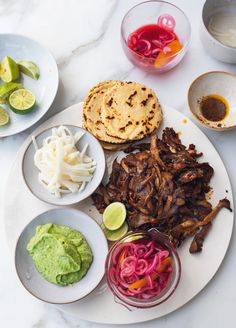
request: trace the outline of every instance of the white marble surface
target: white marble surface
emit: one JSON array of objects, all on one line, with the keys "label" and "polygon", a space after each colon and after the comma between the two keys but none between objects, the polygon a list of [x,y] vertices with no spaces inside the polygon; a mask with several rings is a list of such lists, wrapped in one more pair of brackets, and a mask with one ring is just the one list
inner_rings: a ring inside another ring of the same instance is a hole
[{"label": "white marble surface", "polygon": [[[34,38],[49,49],[55,57],[58,64],[60,76],[60,85],[58,95],[46,118],[68,106],[82,100],[89,87],[103,79],[115,78],[132,80],[144,83],[154,89],[162,102],[174,107],[188,115],[186,100],[186,94],[188,86],[197,75],[210,70],[223,70],[236,73],[236,66],[228,65],[218,62],[207,55],[201,45],[198,34],[203,0],[176,0],[172,2],[180,6],[189,16],[193,30],[191,46],[187,55],[179,66],[172,71],[161,76],[151,76],[133,67],[126,59],[121,48],[119,31],[121,20],[124,14],[131,6],[141,1],[129,0],[49,0],[0,0],[0,31],[7,33],[16,32]],[[4,225],[2,215],[4,188],[10,167],[14,161],[18,149],[30,131],[18,135],[0,140],[0,247],[1,251],[0,272],[0,326],[8,328],[17,327],[21,328],[94,327],[103,327],[103,325],[85,322],[60,312],[52,306],[39,302],[26,292],[20,284],[15,274],[13,260],[10,256],[4,232]],[[219,271],[210,284],[193,300],[181,309],[163,318],[134,326],[141,327],[154,327],[159,326],[165,328],[175,327],[180,328],[215,328],[234,325],[236,298],[235,278],[236,274],[236,246],[234,232],[232,241],[226,257]],[[222,156],[229,174],[234,192],[236,187],[235,150],[236,130],[222,133],[211,132],[204,130]]]}]

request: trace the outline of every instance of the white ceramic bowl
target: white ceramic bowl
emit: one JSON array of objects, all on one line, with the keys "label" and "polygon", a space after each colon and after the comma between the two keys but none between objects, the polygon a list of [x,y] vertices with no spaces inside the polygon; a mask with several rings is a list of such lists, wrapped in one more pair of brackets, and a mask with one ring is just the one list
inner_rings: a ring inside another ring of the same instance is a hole
[{"label": "white ceramic bowl", "polygon": [[[20,280],[24,287],[34,296],[43,301],[56,304],[64,304],[74,302],[86,296],[94,290],[101,280],[104,274],[106,257],[108,252],[108,247],[106,239],[102,230],[96,222],[86,214],[78,210],[69,208],[57,208],[43,213],[36,217],[25,227],[17,242],[15,252],[15,264],[17,273]],[[79,231],[83,234],[90,246],[93,253],[93,261],[86,275],[78,282],[72,285],[66,286],[58,286],[45,280],[37,270],[26,248],[29,241],[35,233],[35,229],[39,224],[53,223],[68,226]]]},{"label": "white ceramic bowl", "polygon": [[213,37],[209,32],[207,28],[210,19],[215,13],[224,12],[229,12],[233,10],[236,12],[236,0],[206,0],[206,1],[203,7],[202,14],[202,19],[200,27],[200,37],[204,46],[204,47],[211,56],[219,60],[227,63],[231,63],[236,64],[236,48],[230,47],[224,45]]},{"label": "white ceramic bowl", "polygon": [[[15,113],[11,111],[7,105],[0,105],[6,108],[10,117],[10,123],[4,126],[0,127],[0,137],[4,137],[19,133],[30,127],[41,119],[49,109],[55,97],[57,92],[59,79],[57,66],[55,60],[48,50],[47,50],[35,41],[24,36],[13,34],[0,34],[0,62],[5,55],[12,57],[16,61],[23,59],[26,60],[30,60],[34,62],[39,66],[40,72],[40,77],[37,81],[21,73],[21,78],[16,81],[21,83],[23,87],[32,91],[36,97],[36,106],[31,113],[24,115],[15,114]],[[0,82],[1,85],[4,82]]]},{"label": "white ceramic bowl", "polygon": [[[191,85],[188,91],[188,100],[189,108],[193,115],[196,120],[201,124],[208,128],[221,131],[231,129],[236,127],[236,75],[231,74],[226,72],[218,71],[211,71],[213,72],[208,72],[196,78]],[[229,113],[222,121],[216,122],[209,121],[204,118],[201,113],[200,106],[200,102],[203,97],[212,94],[216,94],[225,98],[229,105]]]},{"label": "white ceramic bowl", "polygon": [[[82,128],[70,125],[65,125],[71,131],[74,133],[79,131],[83,131],[84,133],[83,137],[79,141],[77,145],[80,151],[87,142],[89,145],[87,150],[87,154],[96,161],[96,168],[91,181],[87,183],[83,191],[82,192],[78,192],[66,194],[63,194],[61,198],[57,198],[48,191],[45,188],[38,180],[38,174],[39,172],[37,168],[34,164],[34,158],[35,150],[32,140],[29,144],[27,148],[23,157],[22,164],[22,173],[26,184],[30,190],[35,196],[41,200],[54,205],[70,205],[75,204],[83,200],[91,195],[97,188],[101,182],[105,171],[105,159],[104,152],[100,144],[94,136]],[[51,135],[52,128],[49,128],[35,136],[36,141],[39,147],[41,147],[44,139]]]}]

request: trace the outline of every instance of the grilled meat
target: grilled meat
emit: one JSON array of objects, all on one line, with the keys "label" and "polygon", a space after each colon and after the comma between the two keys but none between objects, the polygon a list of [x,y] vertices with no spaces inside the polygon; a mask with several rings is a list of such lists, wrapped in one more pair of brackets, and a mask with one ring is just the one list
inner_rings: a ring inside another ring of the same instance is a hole
[{"label": "grilled meat", "polygon": [[211,221],[210,223],[209,223],[205,226],[202,227],[200,231],[196,233],[191,243],[189,250],[190,253],[196,253],[202,251],[203,244],[204,240],[212,225]]},{"label": "grilled meat", "polygon": [[131,229],[147,229],[151,227],[156,227],[162,232],[167,233],[177,247],[189,236],[195,235],[189,251],[192,253],[201,251],[204,239],[210,228],[212,219],[222,207],[230,208],[228,200],[221,200],[214,210],[206,198],[206,193],[210,190],[209,183],[214,172],[212,167],[207,163],[199,163],[197,159],[202,156],[202,153],[198,153],[193,143],[187,147],[182,144],[178,136],[172,128],[166,128],[163,132],[161,140],[158,138],[156,132],[151,135],[150,143],[131,144],[125,151],[128,154],[118,163],[117,159],[113,163],[112,172],[108,184],[100,186],[100,194],[93,194],[92,198],[97,209],[102,213],[107,205],[115,201],[119,201],[125,204],[127,211],[127,221]]}]

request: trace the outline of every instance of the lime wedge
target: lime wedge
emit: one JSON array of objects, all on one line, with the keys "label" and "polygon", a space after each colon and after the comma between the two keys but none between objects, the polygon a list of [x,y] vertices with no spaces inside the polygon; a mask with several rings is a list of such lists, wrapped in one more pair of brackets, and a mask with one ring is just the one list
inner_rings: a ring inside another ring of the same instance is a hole
[{"label": "lime wedge", "polygon": [[7,103],[8,98],[11,93],[16,90],[21,88],[21,89],[23,88],[21,84],[13,82],[7,82],[0,86],[0,103],[3,104]]},{"label": "lime wedge", "polygon": [[17,64],[18,64],[20,71],[25,74],[32,78],[37,80],[39,78],[40,74],[38,66],[33,62],[31,61],[20,60]]},{"label": "lime wedge", "polygon": [[118,202],[114,202],[107,206],[103,214],[103,222],[106,228],[113,231],[119,229],[123,224],[125,220],[126,216],[126,209],[123,203]]},{"label": "lime wedge", "polygon": [[0,126],[6,125],[9,121],[9,116],[7,112],[4,108],[0,107]]},{"label": "lime wedge", "polygon": [[1,99],[0,97],[0,104],[7,104],[7,99]]},{"label": "lime wedge", "polygon": [[120,228],[116,230],[112,231],[107,229],[103,223],[102,222],[101,227],[107,239],[107,240],[111,241],[115,241],[125,236],[128,231],[128,225],[125,221]]},{"label": "lime wedge", "polygon": [[14,60],[10,57],[9,56],[5,56],[1,62],[0,65],[0,75],[1,79],[5,82],[10,82],[17,79],[19,76],[19,70],[18,66]]},{"label": "lime wedge", "polygon": [[10,107],[15,113],[20,114],[26,114],[30,112],[31,112],[35,105],[36,101],[35,97],[32,92],[26,89],[19,89],[10,94],[9,103]]}]

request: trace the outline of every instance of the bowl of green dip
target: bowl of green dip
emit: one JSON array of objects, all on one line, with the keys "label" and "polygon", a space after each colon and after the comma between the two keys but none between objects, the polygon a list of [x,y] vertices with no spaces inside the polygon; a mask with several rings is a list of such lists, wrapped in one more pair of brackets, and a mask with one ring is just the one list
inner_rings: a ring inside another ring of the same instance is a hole
[{"label": "bowl of green dip", "polygon": [[99,225],[90,217],[86,214],[78,210],[70,208],[56,208],[43,213],[34,218],[23,230],[17,242],[15,252],[15,264],[17,273],[20,280],[24,287],[33,295],[43,301],[56,304],[64,304],[74,302],[90,294],[97,286],[101,280],[104,274],[105,259],[108,251],[108,247],[106,239]]}]

